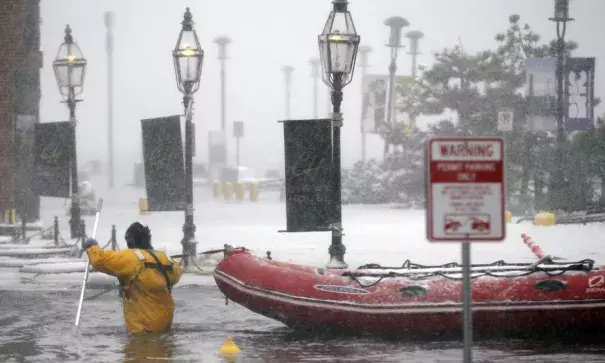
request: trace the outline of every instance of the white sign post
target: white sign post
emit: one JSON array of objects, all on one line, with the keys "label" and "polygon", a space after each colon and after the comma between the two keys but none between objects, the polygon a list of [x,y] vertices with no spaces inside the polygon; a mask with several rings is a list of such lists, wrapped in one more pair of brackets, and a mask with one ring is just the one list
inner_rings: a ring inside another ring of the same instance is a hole
[{"label": "white sign post", "polygon": [[514,116],[514,112],[512,109],[506,108],[500,108],[498,112],[498,123],[497,127],[499,131],[509,132],[513,130]]},{"label": "white sign post", "polygon": [[427,240],[435,242],[462,242],[463,288],[463,308],[464,362],[471,362],[472,328],[472,314],[471,307],[472,297],[470,279],[470,241],[501,241],[505,239],[506,220],[505,211],[504,142],[502,138],[492,138],[462,137],[460,138],[433,138],[428,141],[428,157],[427,194],[428,198],[427,221]]}]

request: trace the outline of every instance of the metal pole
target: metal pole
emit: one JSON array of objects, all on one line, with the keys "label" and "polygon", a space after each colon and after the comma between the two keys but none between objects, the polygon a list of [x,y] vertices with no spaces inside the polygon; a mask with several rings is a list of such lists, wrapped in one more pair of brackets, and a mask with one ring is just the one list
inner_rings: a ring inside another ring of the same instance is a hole
[{"label": "metal pole", "polygon": [[335,176],[334,177],[333,199],[337,205],[338,213],[337,211],[338,219],[332,224],[331,239],[331,244],[328,251],[330,256],[330,260],[326,266],[328,268],[335,268],[344,269],[348,267],[344,260],[344,256],[346,252],[346,248],[342,241],[342,220],[341,197],[341,161],[340,138],[340,130],[343,118],[341,111],[341,105],[343,98],[341,75],[334,75],[334,86],[332,90],[332,104],[333,108],[332,127],[332,165]]},{"label": "metal pole", "polygon": [[226,130],[226,77],[225,60],[228,59],[226,52],[226,46],[231,43],[231,39],[225,36],[221,36],[214,39],[214,42],[217,44],[219,52],[218,58],[220,62],[220,66],[221,98],[221,130],[224,131]]},{"label": "metal pole", "polygon": [[236,138],[236,166],[237,170],[239,170],[240,162],[240,137]]},{"label": "metal pole", "polygon": [[[385,24],[390,28],[390,33],[389,42],[387,45],[391,51],[391,61],[389,67],[389,90],[387,96],[387,100],[386,121],[387,125],[391,126],[393,117],[395,98],[395,76],[397,69],[397,57],[399,48],[403,48],[401,45],[401,30],[409,25],[408,21],[402,17],[394,16],[385,20]],[[388,154],[389,144],[385,139],[384,151],[384,155]]]},{"label": "metal pole", "polygon": [[367,72],[367,68],[369,67],[368,60],[368,56],[372,49],[371,47],[367,46],[361,46],[359,49],[359,56],[360,56],[358,65],[361,69],[362,75],[361,80],[362,102],[360,123],[361,143],[361,159],[365,164],[366,158],[366,132],[364,123],[365,115],[367,111],[367,105],[365,101],[364,88]]},{"label": "metal pole", "polygon": [[311,75],[313,79],[313,116],[316,120],[319,117],[318,112],[318,91],[319,87],[318,87],[320,75],[320,60],[316,58],[309,60],[312,69],[312,73]]},{"label": "metal pole", "polygon": [[556,184],[555,186],[555,194],[550,196],[555,198],[555,202],[556,210],[560,210],[562,206],[560,201],[563,191],[564,184],[563,161],[563,149],[566,139],[564,117],[564,73],[565,51],[565,42],[564,38],[565,34],[565,24],[563,27],[563,33],[560,32],[560,23],[557,21],[557,35],[558,39],[557,44],[557,60],[556,64],[557,82],[557,167],[557,176],[554,180]]},{"label": "metal pole", "polygon": [[472,362],[472,297],[470,273],[470,242],[467,234],[467,240],[462,243],[462,253],[463,275],[463,323],[464,345],[463,362],[468,363]]},{"label": "metal pole", "polygon": [[[231,39],[225,36],[220,36],[214,39],[214,43],[216,43],[218,47],[218,58],[220,62],[220,72],[221,94],[221,129],[225,135],[224,140],[224,154],[226,159],[224,163],[227,163],[228,156],[228,138],[226,134],[226,69],[225,62],[228,58],[226,54],[226,49],[227,45],[231,43]],[[209,169],[213,169],[213,166],[209,165]],[[218,175],[220,176],[221,172],[219,171]],[[221,168],[227,165],[222,165]]]},{"label": "metal pole", "polygon": [[77,155],[76,146],[76,122],[77,124],[75,113],[76,103],[74,87],[69,87],[67,104],[70,111],[69,120],[73,128],[73,133],[74,137],[70,163],[71,175],[72,200],[70,226],[70,237],[73,239],[80,237],[81,214],[79,201],[78,180]]},{"label": "metal pole", "polygon": [[193,207],[193,174],[192,169],[193,147],[193,135],[192,114],[193,98],[191,93],[187,92],[183,98],[183,103],[185,108],[186,124],[185,130],[186,134],[185,160],[186,184],[186,198],[185,221],[183,228],[184,235],[182,243],[183,249],[183,254],[189,256],[185,258],[185,269],[192,268],[195,264],[197,242],[195,240],[195,232],[196,228],[194,224]]},{"label": "metal pole", "polygon": [[566,142],[566,130],[564,116],[564,106],[565,101],[564,92],[564,78],[566,54],[566,48],[565,39],[567,22],[575,20],[569,17],[569,0],[555,0],[555,16],[549,20],[556,22],[557,48],[556,74],[557,82],[557,112],[556,116],[557,124],[557,138],[556,165],[555,176],[550,186],[553,190],[553,194],[549,192],[551,200],[554,200],[554,210],[560,210],[562,206],[561,202],[565,184],[564,180],[563,163],[563,148]]},{"label": "metal pole", "polygon": [[410,51],[408,52],[412,57],[412,65],[411,74],[413,79],[417,79],[417,56],[421,54],[418,49],[418,45],[419,41],[425,35],[420,31],[414,30],[406,33],[406,37],[410,39]]},{"label": "metal pole", "polygon": [[[84,298],[84,295],[88,278],[90,266],[90,261],[91,260],[87,259],[85,266],[84,276],[79,301],[77,313],[75,323],[76,329],[79,325]],[[91,238],[96,238],[96,235],[102,207],[103,201],[102,197],[98,201],[96,215],[92,233]]]},{"label": "metal pole", "polygon": [[114,22],[114,16],[113,12],[105,12],[105,23],[107,30],[106,42],[107,62],[107,84],[108,130],[108,180],[109,188],[114,188],[114,163],[113,140],[113,63],[113,32],[112,30]]},{"label": "metal pole", "polygon": [[[392,118],[395,96],[394,98],[395,82],[395,76],[397,68],[396,62],[397,56],[397,48],[391,48],[391,62],[389,66],[389,90],[387,96],[387,100],[386,121],[387,125],[392,125]],[[388,154],[389,144],[385,139],[384,150],[384,155]]]},{"label": "metal pole", "polygon": [[286,95],[285,109],[286,119],[289,120],[291,116],[291,94],[292,74],[294,70],[295,69],[291,66],[286,66],[281,70],[284,72],[285,80],[285,91]]}]

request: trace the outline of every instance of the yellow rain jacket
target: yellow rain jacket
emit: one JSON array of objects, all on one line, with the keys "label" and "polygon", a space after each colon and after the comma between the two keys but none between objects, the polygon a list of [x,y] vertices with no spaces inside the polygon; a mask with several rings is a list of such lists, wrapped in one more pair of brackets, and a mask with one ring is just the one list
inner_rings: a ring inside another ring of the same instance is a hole
[{"label": "yellow rain jacket", "polygon": [[[93,268],[101,272],[117,277],[121,284],[124,292],[123,301],[123,310],[125,322],[128,332],[132,334],[143,333],[162,333],[168,331],[172,324],[175,304],[163,273],[158,267],[156,261],[147,250],[139,249],[130,249],[115,251],[102,249],[97,245],[93,245],[86,250],[88,257]],[[168,258],[163,252],[153,251],[165,269],[170,283],[170,288],[178,282],[181,276],[182,269],[176,262]]]}]

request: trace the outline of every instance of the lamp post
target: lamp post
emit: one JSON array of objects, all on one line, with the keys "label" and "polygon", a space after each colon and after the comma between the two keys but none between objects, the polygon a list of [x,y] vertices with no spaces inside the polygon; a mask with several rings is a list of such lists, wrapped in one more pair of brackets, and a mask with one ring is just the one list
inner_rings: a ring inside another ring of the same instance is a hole
[{"label": "lamp post", "polygon": [[108,112],[107,116],[108,128],[108,181],[109,188],[114,188],[114,165],[113,142],[113,26],[115,22],[115,17],[113,12],[109,11],[104,13],[104,20],[107,31],[106,40],[107,66],[107,104]]},{"label": "lamp post", "polygon": [[282,68],[282,72],[284,73],[285,89],[285,98],[286,96],[285,109],[286,119],[289,120],[291,116],[291,92],[292,78],[292,74],[294,70],[294,67],[287,65]]},{"label": "lamp post", "polygon": [[60,46],[55,59],[53,63],[53,67],[60,92],[66,98],[62,102],[66,103],[69,110],[69,120],[74,129],[74,142],[71,151],[70,169],[71,177],[72,200],[70,224],[70,234],[72,239],[80,237],[81,227],[81,217],[79,200],[78,195],[78,173],[77,164],[76,135],[75,130],[77,121],[75,114],[76,104],[81,101],[75,97],[82,93],[87,63],[78,45],[74,42],[71,29],[68,24],[65,29],[64,41]]},{"label": "lamp post", "polygon": [[174,66],[177,84],[179,90],[183,95],[183,102],[185,113],[186,124],[185,129],[185,151],[186,197],[185,222],[183,228],[183,238],[182,242],[183,254],[189,256],[185,258],[185,269],[189,268],[196,257],[195,225],[193,219],[193,176],[192,169],[193,147],[193,130],[192,117],[193,95],[199,88],[204,54],[195,31],[191,13],[189,8],[186,8],[181,30],[173,54]]},{"label": "lamp post", "polygon": [[226,54],[226,49],[227,45],[231,43],[231,39],[225,36],[220,36],[214,39],[214,43],[217,44],[219,53],[218,58],[220,62],[220,66],[221,98],[221,130],[225,133],[226,123],[226,79],[225,62],[228,58]]},{"label": "lamp post", "polygon": [[[369,53],[373,50],[370,46],[360,46],[359,49],[360,61],[358,65],[362,70],[362,80],[361,84],[362,96],[362,100],[365,100],[364,89],[367,72],[367,68],[369,67],[368,60]],[[360,124],[361,140],[361,159],[365,164],[366,158],[366,128],[364,122],[367,109],[367,105],[365,101],[362,103]]]},{"label": "lamp post", "polygon": [[335,202],[338,207],[338,220],[332,224],[332,240],[329,249],[330,260],[326,268],[348,268],[344,260],[346,249],[342,241],[341,185],[340,134],[343,118],[341,111],[341,105],[343,98],[342,89],[352,81],[357,53],[360,41],[360,37],[356,32],[351,15],[347,8],[348,4],[347,0],[332,0],[333,8],[327,20],[322,33],[318,37],[319,46],[323,70],[323,82],[331,88],[331,99],[333,108],[332,119],[332,165],[334,173],[334,191]]},{"label": "lamp post", "polygon": [[414,30],[406,33],[405,35],[410,41],[409,50],[408,54],[412,55],[412,65],[411,74],[412,78],[417,79],[417,56],[420,55],[419,48],[418,44],[420,39],[424,37],[424,34],[420,31]]},{"label": "lamp post", "polygon": [[554,204],[558,209],[560,206],[559,200],[561,195],[564,183],[563,162],[563,146],[566,140],[566,133],[564,115],[564,104],[565,100],[564,93],[564,72],[566,52],[565,35],[568,21],[573,21],[574,19],[569,17],[569,0],[555,0],[555,8],[554,17],[548,19],[556,23],[556,31],[557,39],[556,48],[557,58],[556,67],[557,89],[557,111],[556,115],[557,125],[557,139],[556,162],[556,174],[551,183],[550,187],[553,189],[554,193],[549,193],[554,200]]},{"label": "lamp post", "polygon": [[[396,15],[385,20],[384,24],[390,28],[390,32],[389,43],[385,45],[390,48],[391,60],[389,67],[389,89],[387,97],[386,124],[391,125],[392,121],[395,97],[395,77],[397,69],[397,65],[396,63],[399,49],[404,47],[401,44],[401,33],[403,28],[408,26],[409,22],[405,19]],[[389,145],[385,139],[384,154],[388,154]]]},{"label": "lamp post", "polygon": [[320,58],[313,58],[308,61],[311,67],[311,75],[313,79],[313,116],[316,120],[319,117],[318,112],[318,81],[321,76],[320,71]]},{"label": "lamp post", "polygon": [[[420,31],[414,30],[406,33],[405,36],[410,40],[409,46],[409,50],[408,54],[410,54],[412,58],[412,62],[411,75],[414,81],[416,80],[417,76],[417,56],[420,55],[419,48],[418,44],[420,39],[424,37],[424,34]],[[410,116],[410,130],[415,130],[416,126],[416,119]]]}]

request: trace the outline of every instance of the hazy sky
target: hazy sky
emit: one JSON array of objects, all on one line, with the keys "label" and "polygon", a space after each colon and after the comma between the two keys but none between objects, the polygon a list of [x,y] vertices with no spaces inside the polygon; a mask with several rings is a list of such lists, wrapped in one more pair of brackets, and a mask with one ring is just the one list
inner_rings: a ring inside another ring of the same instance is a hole
[{"label": "hazy sky", "polygon": [[[107,161],[107,106],[105,28],[103,14],[109,10],[115,12],[114,109],[115,151],[119,182],[131,182],[133,162],[141,160],[141,119],[182,113],[182,96],[176,88],[171,52],[176,42],[185,7],[190,6],[205,55],[200,89],[195,95],[195,115],[197,146],[196,162],[207,162],[207,131],[220,129],[220,86],[218,53],[214,38],[223,34],[233,39],[227,50],[227,119],[230,161],[235,161],[235,141],[232,137],[232,121],[245,121],[245,136],[241,144],[241,164],[258,168],[277,167],[282,156],[282,127],[276,122],[285,118],[284,76],[280,69],[285,65],[294,65],[291,118],[313,118],[311,70],[307,60],[318,55],[317,38],[332,7],[330,0],[233,0],[229,1],[135,0],[108,0],[98,1],[76,0],[41,0],[43,52],[41,122],[67,120],[68,112],[58,92],[51,64],[63,39],[65,25],[70,23],[75,39],[88,61],[85,89],[77,110],[79,122],[77,137],[80,164],[95,158]],[[406,30],[420,30],[426,33],[420,44],[419,64],[432,64],[434,52],[457,44],[459,36],[468,53],[495,46],[495,34],[507,28],[509,15],[516,13],[547,41],[555,37],[554,23],[547,21],[553,12],[555,0],[350,0],[349,8],[363,43],[375,49],[370,55],[370,74],[387,74],[389,51],[384,45],[388,39],[388,29],[382,22],[390,16],[403,16],[411,25]],[[573,55],[597,57],[596,95],[605,98],[605,72],[602,61],[605,57],[603,44],[605,0],[571,0],[570,13],[577,20],[568,26],[568,37],[581,45]],[[356,73],[354,81],[344,90],[342,152],[344,166],[350,165],[361,157],[359,127],[361,95],[360,73]],[[369,135],[368,155],[380,157],[383,143],[376,135]],[[412,60],[404,51],[398,62],[398,74],[409,75]],[[319,107],[321,117],[328,113],[328,88],[321,84]],[[602,105],[596,114],[602,114],[605,109]]]}]

